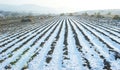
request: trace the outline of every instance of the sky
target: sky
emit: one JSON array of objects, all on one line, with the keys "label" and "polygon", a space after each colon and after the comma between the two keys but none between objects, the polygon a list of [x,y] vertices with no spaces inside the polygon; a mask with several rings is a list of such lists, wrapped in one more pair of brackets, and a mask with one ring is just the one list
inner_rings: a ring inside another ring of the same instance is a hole
[{"label": "sky", "polygon": [[40,5],[38,6],[53,8],[60,11],[65,12],[75,12],[79,11],[92,10],[107,9],[120,9],[120,0],[0,0],[0,4],[4,4],[17,5],[23,5],[27,4]]}]

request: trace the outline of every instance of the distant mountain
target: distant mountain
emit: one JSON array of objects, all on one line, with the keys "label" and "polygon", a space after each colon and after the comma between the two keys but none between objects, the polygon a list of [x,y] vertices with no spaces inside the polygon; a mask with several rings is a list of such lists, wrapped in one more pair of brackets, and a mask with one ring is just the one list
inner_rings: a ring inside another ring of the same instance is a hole
[{"label": "distant mountain", "polygon": [[98,12],[103,15],[105,15],[109,13],[109,12],[113,15],[120,15],[120,9],[111,9],[107,10],[91,10],[78,12],[74,13],[77,15],[79,15],[86,12],[87,13],[90,15],[95,14],[93,13],[98,13]]},{"label": "distant mountain", "polygon": [[20,13],[8,11],[1,11],[0,9],[0,17],[11,16],[15,17],[20,16],[29,15],[26,13],[27,14],[23,13]]},{"label": "distant mountain", "polygon": [[31,13],[44,14],[48,14],[55,13],[56,15],[57,11],[51,8],[38,6],[36,5],[30,5],[32,4],[28,5],[6,5],[2,4],[1,6],[0,4],[0,10],[5,11],[18,12],[22,13],[20,12]]}]

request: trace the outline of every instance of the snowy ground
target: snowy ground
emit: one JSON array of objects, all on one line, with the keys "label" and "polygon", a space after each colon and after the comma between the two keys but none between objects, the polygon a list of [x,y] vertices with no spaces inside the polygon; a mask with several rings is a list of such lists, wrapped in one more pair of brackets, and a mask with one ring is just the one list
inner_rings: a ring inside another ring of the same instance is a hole
[{"label": "snowy ground", "polygon": [[41,26],[42,25],[33,26],[27,30],[27,29],[14,34],[8,35],[5,36],[0,38],[0,70],[120,70],[120,28],[116,27],[100,25],[97,25],[96,22],[89,22],[91,21],[80,17],[61,16],[63,17],[58,17],[52,18]]}]

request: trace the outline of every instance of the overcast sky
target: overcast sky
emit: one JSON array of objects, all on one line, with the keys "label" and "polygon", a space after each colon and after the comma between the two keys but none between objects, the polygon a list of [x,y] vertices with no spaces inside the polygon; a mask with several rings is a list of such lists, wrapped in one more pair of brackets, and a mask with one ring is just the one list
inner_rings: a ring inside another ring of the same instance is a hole
[{"label": "overcast sky", "polygon": [[8,4],[12,5],[10,4],[14,5],[18,5],[31,4],[37,5],[45,7],[55,8],[55,9],[66,12],[73,12],[78,11],[91,10],[106,9],[120,9],[120,0],[0,0],[0,4]]}]

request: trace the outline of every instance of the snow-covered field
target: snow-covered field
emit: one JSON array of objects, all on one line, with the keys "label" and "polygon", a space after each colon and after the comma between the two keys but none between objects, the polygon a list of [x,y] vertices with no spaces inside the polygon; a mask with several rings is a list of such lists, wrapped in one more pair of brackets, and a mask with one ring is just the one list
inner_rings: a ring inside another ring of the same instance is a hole
[{"label": "snow-covered field", "polygon": [[39,25],[31,27],[31,29],[27,30],[28,29],[19,32],[15,34],[7,35],[3,37],[0,38],[0,70],[120,70],[120,28],[116,27],[101,25],[97,25],[96,22],[92,22],[92,23],[88,20],[81,17],[80,17],[60,16],[62,17],[56,17],[44,23],[44,25],[40,26]]}]

